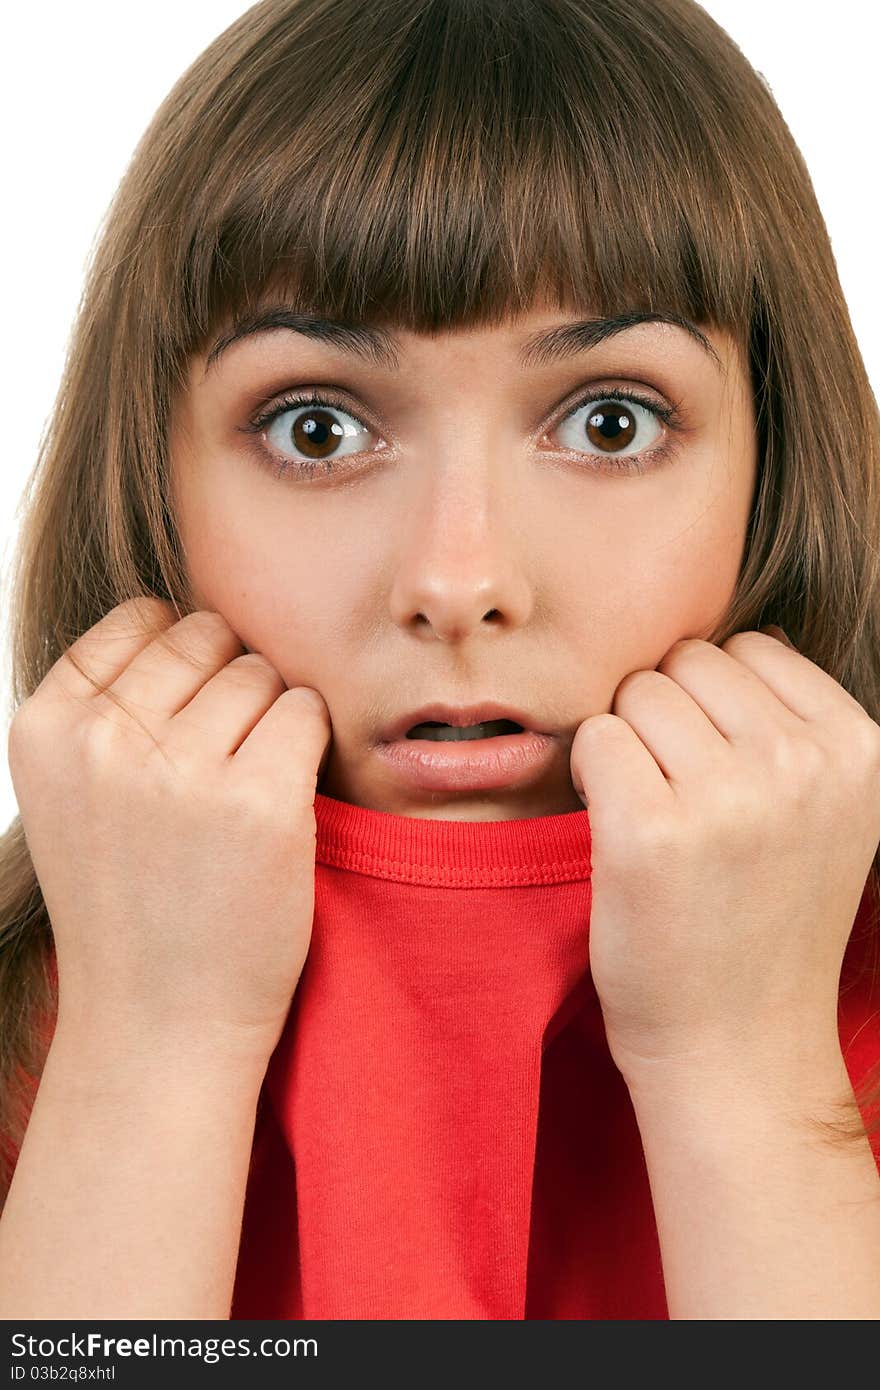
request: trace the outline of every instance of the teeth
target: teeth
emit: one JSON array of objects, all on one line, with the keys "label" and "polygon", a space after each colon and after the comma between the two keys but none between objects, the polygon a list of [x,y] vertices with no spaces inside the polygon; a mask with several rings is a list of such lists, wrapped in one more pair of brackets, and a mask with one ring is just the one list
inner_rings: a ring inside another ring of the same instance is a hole
[{"label": "teeth", "polygon": [[459,728],[431,721],[414,726],[407,734],[407,738],[435,741],[453,741],[472,740],[514,733],[522,732],[522,728],[513,721],[502,719]]}]

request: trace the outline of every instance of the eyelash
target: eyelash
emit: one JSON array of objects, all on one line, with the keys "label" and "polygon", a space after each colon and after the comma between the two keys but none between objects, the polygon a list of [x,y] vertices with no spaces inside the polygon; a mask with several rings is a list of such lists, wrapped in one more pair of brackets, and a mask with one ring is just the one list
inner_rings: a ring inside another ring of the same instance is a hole
[{"label": "eyelash", "polygon": [[[291,410],[312,407],[329,407],[343,411],[365,428],[370,428],[332,388],[320,394],[313,392],[293,392],[264,411],[244,428],[244,432],[257,435],[268,429],[279,416]],[[566,411],[563,421],[587,404],[631,402],[637,404],[662,421],[668,430],[679,432],[684,428],[678,404],[663,406],[641,394],[626,388],[606,392],[592,392],[583,396]],[[566,448],[560,450],[577,458],[601,458],[602,462],[595,471],[606,471],[633,474],[642,474],[660,467],[674,452],[676,442],[667,437],[662,443],[639,454],[616,459],[612,456],[593,455]],[[292,472],[310,476],[321,470],[326,474],[332,472],[335,466],[332,459],[320,460],[279,459],[261,446],[261,453],[276,464],[276,479]]]}]

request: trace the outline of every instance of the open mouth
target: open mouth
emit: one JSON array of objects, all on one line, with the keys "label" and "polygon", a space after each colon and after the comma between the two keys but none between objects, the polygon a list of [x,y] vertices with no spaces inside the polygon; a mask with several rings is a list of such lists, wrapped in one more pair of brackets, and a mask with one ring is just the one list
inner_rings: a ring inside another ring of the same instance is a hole
[{"label": "open mouth", "polygon": [[414,726],[406,734],[407,739],[441,742],[446,741],[462,741],[483,739],[524,732],[523,727],[514,721],[503,719],[499,719],[469,726],[457,727],[434,721],[428,721]]},{"label": "open mouth", "polygon": [[530,729],[511,719],[501,718],[461,727],[435,720],[422,721],[377,746],[377,750],[397,778],[417,791],[430,793],[488,791],[525,784],[546,773],[556,754],[557,742],[552,736]]}]

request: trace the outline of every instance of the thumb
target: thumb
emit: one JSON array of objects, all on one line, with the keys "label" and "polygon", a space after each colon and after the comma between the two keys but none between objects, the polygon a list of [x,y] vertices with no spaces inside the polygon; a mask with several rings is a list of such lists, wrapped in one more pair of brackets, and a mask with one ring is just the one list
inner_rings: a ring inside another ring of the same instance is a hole
[{"label": "thumb", "polygon": [[659,799],[667,783],[653,756],[630,724],[620,716],[608,712],[588,717],[579,726],[575,733],[570,756],[571,778],[575,791],[591,814],[591,823],[598,832],[603,813],[618,821],[628,806],[641,809],[649,798]]},{"label": "thumb", "polygon": [[326,726],[325,730],[324,743],[316,774],[316,783],[320,783],[324,775],[330,755],[332,739],[332,725],[328,708],[324,699],[317,690],[311,687],[295,687],[308,707],[314,709]]},{"label": "thumb", "polygon": [[286,688],[264,714],[241,745],[235,755],[240,765],[248,763],[265,774],[269,780],[283,774],[287,791],[299,790],[304,793],[311,805],[319,777],[323,774],[332,741],[332,724],[328,708],[322,696],[311,687],[294,686]]}]

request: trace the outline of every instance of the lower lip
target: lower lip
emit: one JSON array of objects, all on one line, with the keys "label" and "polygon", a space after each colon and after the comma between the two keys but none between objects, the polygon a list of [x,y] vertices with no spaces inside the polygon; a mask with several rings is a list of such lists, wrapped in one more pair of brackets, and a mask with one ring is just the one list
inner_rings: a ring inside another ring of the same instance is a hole
[{"label": "lower lip", "polygon": [[530,731],[474,740],[442,741],[403,738],[377,745],[377,751],[404,781],[416,788],[435,791],[489,790],[507,787],[531,779],[550,762],[555,750],[554,737]]}]

